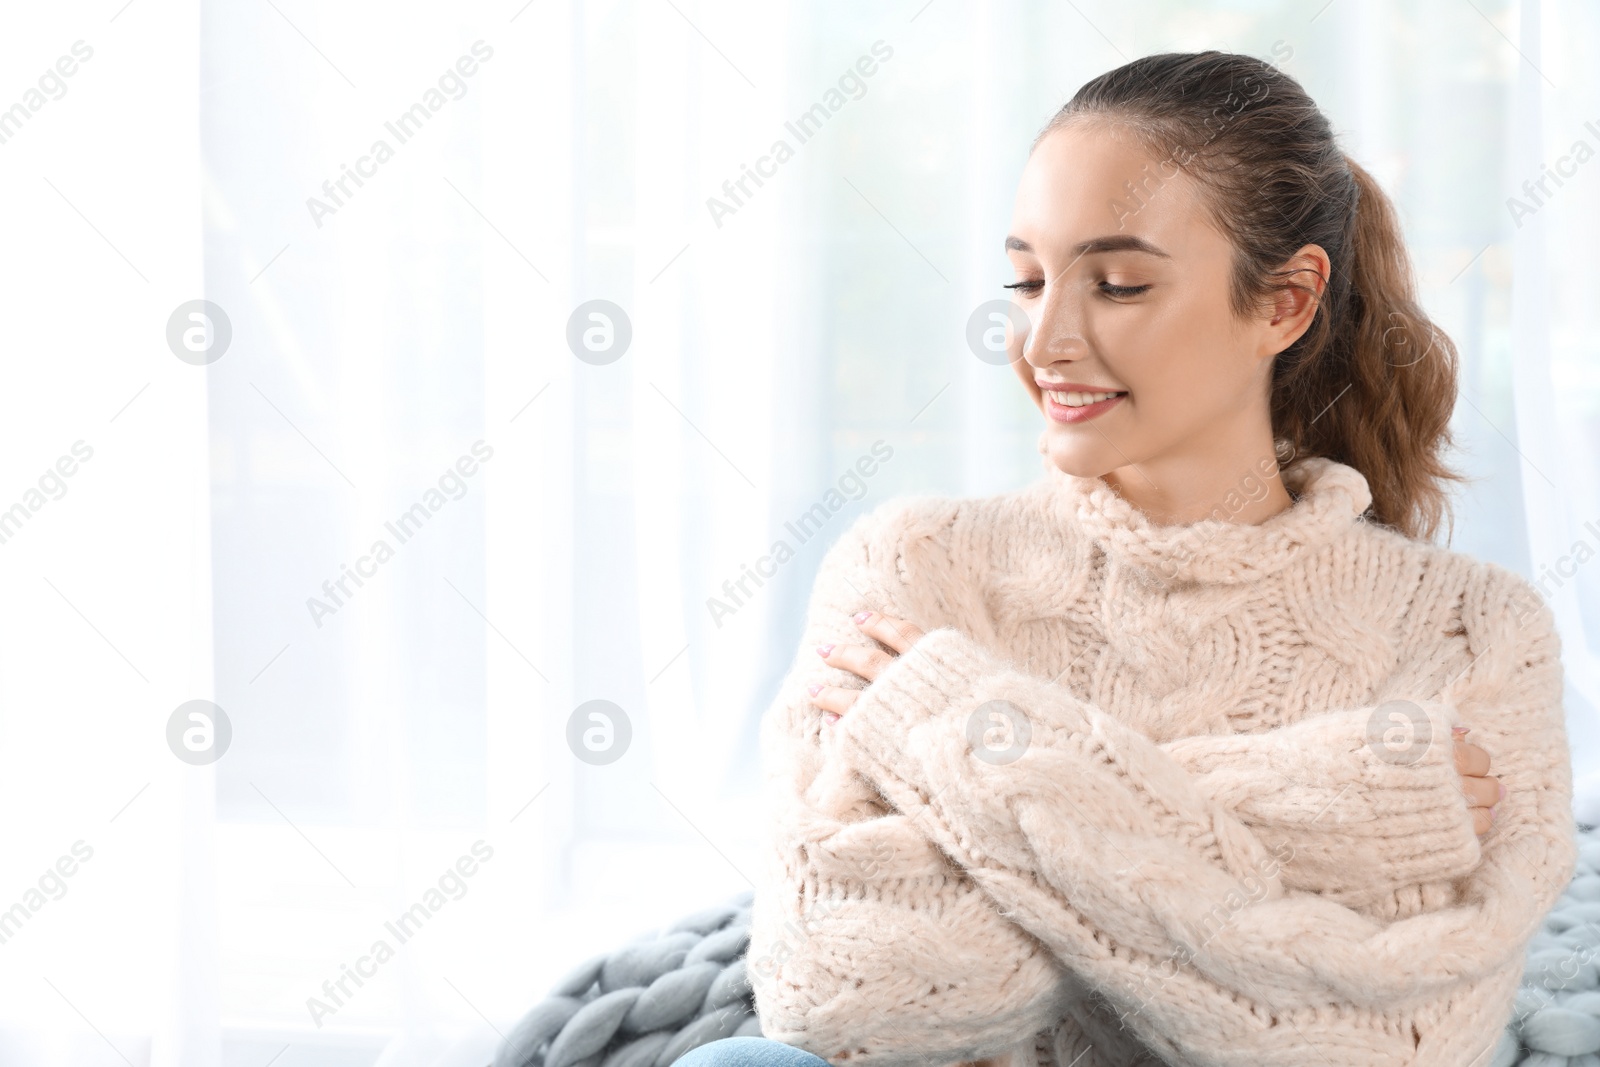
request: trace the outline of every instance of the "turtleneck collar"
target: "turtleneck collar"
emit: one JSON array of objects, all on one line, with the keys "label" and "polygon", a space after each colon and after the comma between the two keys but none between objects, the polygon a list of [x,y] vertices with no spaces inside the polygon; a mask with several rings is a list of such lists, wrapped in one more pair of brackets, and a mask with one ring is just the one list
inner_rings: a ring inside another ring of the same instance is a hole
[{"label": "turtleneck collar", "polygon": [[1046,458],[1047,479],[1058,518],[1083,530],[1109,557],[1159,583],[1191,581],[1231,584],[1255,581],[1275,573],[1340,535],[1359,519],[1372,501],[1366,478],[1355,468],[1324,457],[1303,456],[1280,473],[1295,502],[1257,525],[1210,518],[1187,524],[1158,525],[1100,478],[1085,478],[1063,472]]}]

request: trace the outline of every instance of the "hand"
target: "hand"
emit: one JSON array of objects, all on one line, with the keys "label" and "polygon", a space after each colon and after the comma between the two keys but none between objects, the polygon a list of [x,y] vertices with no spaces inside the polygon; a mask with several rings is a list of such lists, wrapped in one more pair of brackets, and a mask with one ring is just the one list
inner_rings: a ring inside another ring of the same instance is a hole
[{"label": "hand", "polygon": [[1462,791],[1467,796],[1476,834],[1482,836],[1488,832],[1494,820],[1495,806],[1505,795],[1505,787],[1497,778],[1488,776],[1490,761],[1488,753],[1479,746],[1462,740],[1463,735],[1469,731],[1470,727],[1453,727],[1455,765],[1462,778]]},{"label": "hand", "polygon": [[[864,633],[893,650],[893,655],[871,647],[826,644],[817,647],[817,652],[830,665],[853,673],[870,682],[898,655],[910,649],[925,633],[911,623],[872,611],[864,611],[852,617],[854,624]],[[854,704],[860,689],[813,684],[808,688],[813,704],[823,709],[824,724],[832,724]]]}]

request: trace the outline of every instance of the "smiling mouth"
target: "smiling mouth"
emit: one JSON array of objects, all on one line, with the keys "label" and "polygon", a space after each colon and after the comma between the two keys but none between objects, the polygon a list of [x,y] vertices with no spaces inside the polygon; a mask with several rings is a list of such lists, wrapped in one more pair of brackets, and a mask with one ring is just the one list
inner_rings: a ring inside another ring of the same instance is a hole
[{"label": "smiling mouth", "polygon": [[1126,391],[1087,394],[1074,392],[1064,394],[1054,391],[1041,393],[1045,413],[1052,422],[1059,424],[1072,424],[1096,418],[1115,407],[1128,395]]},{"label": "smiling mouth", "polygon": [[1127,391],[1082,392],[1078,391],[1066,392],[1040,390],[1042,397],[1061,407],[1070,408],[1087,407],[1106,400],[1127,395]]}]

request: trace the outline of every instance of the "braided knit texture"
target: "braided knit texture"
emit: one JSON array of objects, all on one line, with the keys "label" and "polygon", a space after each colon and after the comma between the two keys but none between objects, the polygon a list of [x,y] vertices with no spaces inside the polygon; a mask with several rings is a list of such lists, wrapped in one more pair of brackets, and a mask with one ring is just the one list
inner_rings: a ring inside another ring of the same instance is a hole
[{"label": "braided knit texture", "polygon": [[[1281,472],[1295,504],[1256,525],[1213,519],[1160,527],[1102,482],[1053,469],[1027,488],[982,498],[900,497],[859,518],[827,551],[811,595],[802,644],[761,727],[769,847],[752,907],[748,973],[764,1032],[833,1062],[931,1067],[993,1057],[1007,1067],[1401,1067],[1487,1067],[1513,1014],[1528,945],[1574,873],[1577,856],[1558,631],[1540,593],[1515,572],[1370,523],[1367,480],[1348,465],[1308,456]],[[850,620],[863,609],[909,620],[926,633],[870,683],[817,657],[817,644],[879,646]],[[1453,757],[1450,726],[1467,725],[1509,792],[1488,835],[1477,837]],[[839,722],[825,726],[806,688],[817,683],[863,690]]]}]

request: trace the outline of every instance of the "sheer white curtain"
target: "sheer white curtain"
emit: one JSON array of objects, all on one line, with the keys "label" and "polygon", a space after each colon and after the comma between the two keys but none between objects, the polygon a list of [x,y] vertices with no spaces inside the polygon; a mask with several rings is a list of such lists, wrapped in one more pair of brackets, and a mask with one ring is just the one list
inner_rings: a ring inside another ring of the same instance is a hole
[{"label": "sheer white curtain", "polygon": [[198,4],[135,6],[37,6],[8,11],[8,30],[0,36],[0,184],[9,205],[0,286],[4,295],[4,386],[0,396],[0,812],[0,1062],[11,1064],[107,1064],[118,1053],[133,1063],[201,1063],[218,1044],[215,767],[181,763],[167,747],[167,722],[180,704],[213,694],[206,373],[170,352],[164,335],[173,309],[203,294],[200,150],[195,105],[199,65]]},{"label": "sheer white curtain", "polygon": [[[1459,464],[1479,479],[1460,496],[1453,546],[1546,581],[1563,631],[1580,813],[1600,821],[1596,670],[1600,358],[1587,258],[1597,239],[1597,14],[1580,0],[1279,3],[764,5],[524,0],[457,5],[112,2],[92,12],[27,9],[0,45],[27,117],[0,126],[0,180],[12,195],[0,509],[23,505],[0,544],[0,789],[8,816],[0,877],[0,1061],[78,1064],[482,1064],[501,1032],[573,964],[627,937],[745,889],[759,857],[757,722],[791,659],[817,561],[853,517],[900,493],[989,494],[1035,478],[1038,419],[1007,368],[977,357],[966,341],[969,318],[1010,276],[1000,245],[1031,136],[1083,80],[1143,53],[1216,47],[1272,58],[1301,80],[1400,204],[1427,305],[1463,351]],[[222,707],[232,738],[214,763],[185,763],[168,744],[169,721],[186,700]],[[212,363],[184,362],[166,335],[176,309],[202,297],[225,315],[232,337]],[[81,40],[93,55],[42,88],[37,109],[24,94]]]},{"label": "sheer white curtain", "polygon": [[1507,180],[1507,212],[1515,219],[1512,243],[1512,318],[1513,386],[1522,511],[1531,563],[1525,571],[1553,607],[1561,631],[1567,682],[1569,733],[1574,749],[1576,816],[1588,824],[1600,824],[1600,682],[1595,634],[1600,633],[1600,580],[1587,562],[1600,554],[1600,316],[1585,259],[1600,242],[1600,166],[1585,167],[1600,151],[1600,80],[1590,56],[1600,37],[1600,9],[1568,0],[1524,0],[1518,24],[1524,60],[1518,64],[1513,92]]}]

